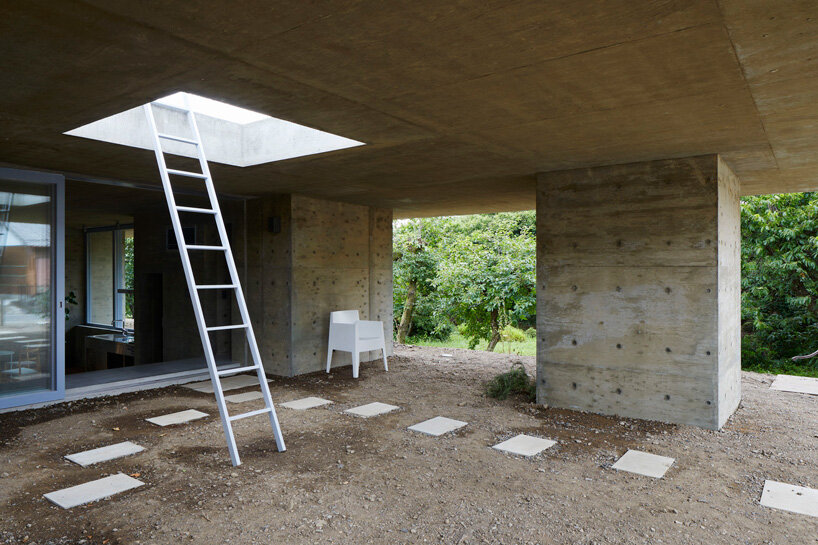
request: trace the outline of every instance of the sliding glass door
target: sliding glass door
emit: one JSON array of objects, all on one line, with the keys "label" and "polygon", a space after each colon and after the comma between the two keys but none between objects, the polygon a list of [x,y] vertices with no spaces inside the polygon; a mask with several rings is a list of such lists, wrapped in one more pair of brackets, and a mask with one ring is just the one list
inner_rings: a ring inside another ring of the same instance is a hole
[{"label": "sliding glass door", "polygon": [[64,244],[62,236],[64,180],[62,176],[0,167],[0,408],[59,399],[64,396],[64,329],[65,321],[63,279]]}]

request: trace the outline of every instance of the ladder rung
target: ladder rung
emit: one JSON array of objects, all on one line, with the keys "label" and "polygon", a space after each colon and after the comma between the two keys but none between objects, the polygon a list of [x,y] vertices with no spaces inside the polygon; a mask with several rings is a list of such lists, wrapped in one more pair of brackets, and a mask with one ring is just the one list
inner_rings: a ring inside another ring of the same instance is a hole
[{"label": "ladder rung", "polygon": [[167,168],[169,169],[166,169],[168,174],[172,174],[174,175],[190,177],[202,179],[207,179],[207,175],[200,173]]},{"label": "ladder rung", "polygon": [[183,206],[177,206],[175,210],[182,212],[188,212],[206,214],[216,214],[216,211],[212,209],[202,208]]},{"label": "ladder rung", "polygon": [[217,331],[221,330],[240,329],[249,327],[245,324],[232,324],[234,325],[215,326],[206,328],[207,331]]},{"label": "ladder rung", "polygon": [[257,415],[271,412],[271,408],[264,408],[262,409],[256,410],[236,415],[230,416],[227,418],[231,421],[233,421],[253,416]]},{"label": "ladder rung", "polygon": [[173,135],[161,133],[158,133],[157,136],[164,139],[176,141],[189,144],[195,145],[199,145],[199,142],[195,140],[189,138]]},{"label": "ladder rung", "polygon": [[217,371],[218,376],[226,376],[240,373],[250,371],[255,371],[259,368],[254,365],[252,366],[240,367],[227,369],[225,370]]},{"label": "ladder rung", "polygon": [[195,285],[196,289],[235,289],[237,286],[233,284],[216,284],[212,285]]},{"label": "ladder rung", "polygon": [[185,247],[189,250],[225,250],[226,248],[227,247],[221,246],[199,245],[188,245]]}]

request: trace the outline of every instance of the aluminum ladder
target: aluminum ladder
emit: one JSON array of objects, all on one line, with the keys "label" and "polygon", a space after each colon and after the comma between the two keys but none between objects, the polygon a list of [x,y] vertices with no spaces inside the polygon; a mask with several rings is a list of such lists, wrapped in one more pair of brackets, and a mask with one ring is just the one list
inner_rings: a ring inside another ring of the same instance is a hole
[{"label": "aluminum ladder", "polygon": [[[156,158],[178,247],[201,340],[232,463],[235,467],[241,464],[231,422],[256,415],[267,414],[271,423],[278,451],[285,451],[285,445],[270,392],[232,252],[207,161],[204,152],[195,116],[187,103],[184,108],[158,103],[150,103],[143,106],[153,140]],[[221,382],[221,377],[255,370],[258,377],[266,408],[234,415],[229,414],[225,403]],[[210,332],[238,329],[244,330],[253,361],[252,365],[219,370],[215,361],[210,336]],[[200,290],[233,290],[241,318],[241,324],[208,326],[205,322],[199,294]],[[232,284],[196,285],[190,259],[189,251],[223,251]],[[210,215],[214,217],[220,241],[218,246],[188,244],[184,238],[179,212]],[[177,205],[169,176],[176,176],[198,179],[204,183],[210,202],[210,208],[197,208]],[[198,173],[168,168],[165,159],[165,152],[162,145],[163,141],[181,142],[194,147],[202,172]],[[158,132],[154,111],[154,106],[185,114],[192,138]]]}]

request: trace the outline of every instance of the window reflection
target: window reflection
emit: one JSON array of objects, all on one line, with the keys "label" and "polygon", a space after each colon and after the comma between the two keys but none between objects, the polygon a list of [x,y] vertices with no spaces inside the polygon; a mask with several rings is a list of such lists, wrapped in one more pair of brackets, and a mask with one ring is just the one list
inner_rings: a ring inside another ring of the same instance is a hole
[{"label": "window reflection", "polygon": [[53,307],[52,294],[52,201],[51,186],[0,181],[0,396],[42,389],[51,389],[53,368],[51,343]]}]

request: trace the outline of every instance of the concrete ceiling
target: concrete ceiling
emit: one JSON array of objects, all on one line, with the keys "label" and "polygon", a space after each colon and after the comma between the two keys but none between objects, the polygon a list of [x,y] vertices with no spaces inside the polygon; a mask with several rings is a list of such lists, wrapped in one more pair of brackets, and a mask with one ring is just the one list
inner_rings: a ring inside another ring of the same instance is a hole
[{"label": "concrete ceiling", "polygon": [[722,0],[634,1],[441,1],[384,2],[377,0],[322,1],[170,2],[163,0],[96,0],[55,2],[30,0],[5,4],[0,22],[0,162],[145,183],[159,182],[152,153],[63,135],[66,131],[182,89],[368,143],[363,147],[245,168],[213,165],[218,190],[236,194],[287,192],[394,208],[403,216],[533,208],[535,172],[720,152],[741,179],[744,194],[818,189],[818,6],[815,1]]}]

